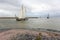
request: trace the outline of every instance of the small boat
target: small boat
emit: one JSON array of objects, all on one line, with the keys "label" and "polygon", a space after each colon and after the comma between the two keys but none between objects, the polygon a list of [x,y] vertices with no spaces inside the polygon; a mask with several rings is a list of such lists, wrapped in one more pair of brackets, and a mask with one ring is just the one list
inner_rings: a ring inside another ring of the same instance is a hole
[{"label": "small boat", "polygon": [[47,19],[49,19],[50,18],[48,13]]}]

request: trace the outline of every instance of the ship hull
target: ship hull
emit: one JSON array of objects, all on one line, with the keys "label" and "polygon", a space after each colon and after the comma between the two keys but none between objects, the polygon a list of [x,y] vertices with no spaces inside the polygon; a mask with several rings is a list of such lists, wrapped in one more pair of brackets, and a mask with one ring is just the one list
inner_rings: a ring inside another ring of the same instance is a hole
[{"label": "ship hull", "polygon": [[29,19],[27,18],[18,18],[17,16],[16,21],[24,21]]}]

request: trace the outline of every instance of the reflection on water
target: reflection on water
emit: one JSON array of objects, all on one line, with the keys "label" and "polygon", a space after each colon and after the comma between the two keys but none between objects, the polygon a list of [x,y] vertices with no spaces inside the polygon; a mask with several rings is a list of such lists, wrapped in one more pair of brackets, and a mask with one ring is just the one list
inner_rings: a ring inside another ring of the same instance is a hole
[{"label": "reflection on water", "polygon": [[52,18],[48,19],[44,18],[31,18],[25,21],[17,21],[14,19],[0,19],[0,29],[5,28],[42,28],[49,29],[60,30],[60,18]]}]

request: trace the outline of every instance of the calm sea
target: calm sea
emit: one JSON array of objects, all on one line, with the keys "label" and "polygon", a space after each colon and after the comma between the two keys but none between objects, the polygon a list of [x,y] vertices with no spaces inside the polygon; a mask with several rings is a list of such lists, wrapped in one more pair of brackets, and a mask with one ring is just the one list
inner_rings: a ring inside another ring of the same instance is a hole
[{"label": "calm sea", "polygon": [[9,28],[28,28],[26,29],[31,28],[39,28],[50,29],[59,30],[60,32],[60,18],[49,18],[51,19],[43,18],[29,18],[28,20],[24,21],[17,21],[14,19],[0,19],[0,29]]}]

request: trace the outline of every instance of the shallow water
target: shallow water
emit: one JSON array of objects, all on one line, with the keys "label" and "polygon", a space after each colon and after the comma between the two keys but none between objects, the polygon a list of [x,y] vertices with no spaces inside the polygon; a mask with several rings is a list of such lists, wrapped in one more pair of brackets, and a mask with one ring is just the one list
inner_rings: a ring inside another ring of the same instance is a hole
[{"label": "shallow water", "polygon": [[39,28],[50,29],[59,30],[60,32],[60,18],[52,18],[48,19],[44,18],[29,18],[28,20],[24,21],[17,21],[14,19],[0,19],[0,29],[9,28]]}]

